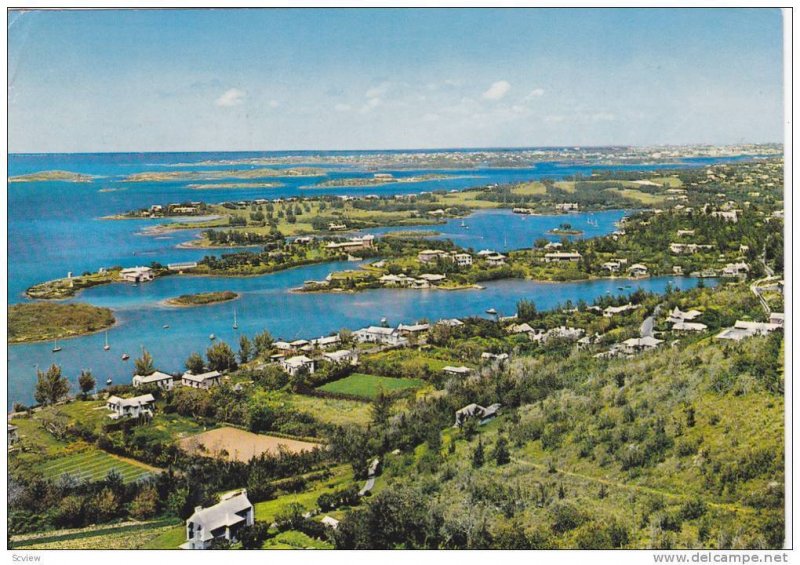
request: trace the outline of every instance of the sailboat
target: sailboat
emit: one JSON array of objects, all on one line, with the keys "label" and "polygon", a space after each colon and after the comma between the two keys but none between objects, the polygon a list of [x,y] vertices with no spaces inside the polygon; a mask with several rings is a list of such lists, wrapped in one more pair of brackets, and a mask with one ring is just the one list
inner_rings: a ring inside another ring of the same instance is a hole
[{"label": "sailboat", "polygon": [[113,382],[111,377],[109,377],[108,379],[107,377],[106,383],[107,385],[111,385],[112,383]]},{"label": "sailboat", "polygon": [[213,341],[214,340],[216,339],[215,333],[214,335],[213,333],[209,335],[209,339]]},{"label": "sailboat", "polygon": [[123,355],[121,357],[123,361],[127,361],[130,357],[130,355],[126,353],[123,353]]},{"label": "sailboat", "polygon": [[57,339],[54,339],[54,345],[52,349],[52,352],[58,352],[62,350],[62,347],[58,346],[57,341]]},{"label": "sailboat", "polygon": [[110,350],[110,346],[108,342],[108,332],[105,332],[105,343],[103,349],[106,351]]},{"label": "sailboat", "polygon": [[238,329],[238,324],[236,314],[236,310],[234,307],[233,312],[233,329]]},{"label": "sailboat", "polygon": [[466,228],[467,226],[465,222],[465,221],[462,220],[461,225],[462,228]]}]

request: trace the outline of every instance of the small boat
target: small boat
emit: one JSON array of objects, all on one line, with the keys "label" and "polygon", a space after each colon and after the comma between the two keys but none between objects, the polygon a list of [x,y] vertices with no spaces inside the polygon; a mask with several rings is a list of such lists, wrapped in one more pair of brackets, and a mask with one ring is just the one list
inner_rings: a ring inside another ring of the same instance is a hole
[{"label": "small boat", "polygon": [[103,349],[106,351],[110,350],[110,346],[108,342],[108,332],[105,332],[105,343]]},{"label": "small boat", "polygon": [[624,287],[620,286],[619,288],[618,286],[618,290],[624,290]]},{"label": "small boat", "polygon": [[387,323],[387,319],[386,317],[382,317],[380,322],[381,324],[385,324]]},{"label": "small boat", "polygon": [[121,357],[121,358],[123,361],[127,361],[130,357],[129,354],[125,353],[123,353]]},{"label": "small boat", "polygon": [[461,226],[462,228],[466,228],[468,227],[464,221],[462,219]]},{"label": "small boat", "polygon": [[161,327],[164,329],[168,329],[170,326],[167,324],[165,324]]},{"label": "small boat", "polygon": [[234,307],[233,314],[233,329],[238,329],[238,324],[236,314],[236,310]]},{"label": "small boat", "polygon": [[106,385],[111,385],[112,383],[112,379],[110,376],[106,381]]},{"label": "small boat", "polygon": [[497,312],[494,308],[490,308],[485,311],[487,314],[496,315],[497,313]]},{"label": "small boat", "polygon": [[215,333],[214,335],[213,333],[209,335],[209,339],[213,341],[214,340],[216,339]]},{"label": "small boat", "polygon": [[62,350],[62,347],[58,346],[57,341],[58,340],[54,340],[54,345],[52,349],[52,352],[58,352]]}]

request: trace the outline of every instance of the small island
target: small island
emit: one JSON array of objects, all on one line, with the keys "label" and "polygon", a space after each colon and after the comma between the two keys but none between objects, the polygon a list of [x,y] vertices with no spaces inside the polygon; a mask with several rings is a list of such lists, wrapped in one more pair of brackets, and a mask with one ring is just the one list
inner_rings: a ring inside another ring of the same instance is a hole
[{"label": "small island", "polygon": [[110,308],[103,308],[81,303],[64,304],[36,302],[12,305],[8,310],[8,343],[20,343],[40,341],[84,335],[105,329],[112,326],[115,322],[115,318]]},{"label": "small island", "polygon": [[249,169],[214,170],[196,171],[190,170],[168,171],[155,171],[135,173],[127,176],[123,180],[127,182],[153,182],[186,181],[232,179],[254,179],[274,177],[305,177],[324,176],[326,172],[322,169],[309,167],[297,167],[286,169],[259,168]]},{"label": "small island", "polygon": [[205,190],[228,189],[251,189],[274,188],[279,188],[285,186],[285,184],[281,182],[233,182],[229,183],[219,183],[197,184],[190,184],[186,187],[195,190]]},{"label": "small island", "polygon": [[230,291],[221,291],[217,292],[211,292],[182,295],[178,297],[167,299],[165,302],[166,305],[178,307],[185,307],[200,306],[233,300],[239,297],[237,293]]},{"label": "small island", "polygon": [[581,235],[584,233],[582,230],[574,229],[571,224],[567,223],[562,223],[556,228],[551,229],[546,233],[553,235],[572,236],[576,236]]},{"label": "small island", "polygon": [[9,177],[8,180],[9,183],[22,182],[42,182],[47,181],[76,182],[87,183],[92,181],[95,177],[91,175],[78,173],[67,171],[54,170],[52,171],[45,171]]}]

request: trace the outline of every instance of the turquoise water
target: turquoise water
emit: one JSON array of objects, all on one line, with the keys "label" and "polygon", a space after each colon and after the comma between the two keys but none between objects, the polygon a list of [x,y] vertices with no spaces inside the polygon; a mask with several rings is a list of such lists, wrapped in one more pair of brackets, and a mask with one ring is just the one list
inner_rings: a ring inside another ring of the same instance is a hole
[{"label": "turquoise water", "polygon": [[[618,281],[597,281],[554,285],[520,281],[501,281],[487,284],[486,291],[435,291],[374,290],[356,294],[293,294],[288,291],[307,280],[324,278],[329,272],[352,267],[353,263],[310,266],[259,277],[237,278],[173,276],[137,286],[117,284],[84,290],[75,300],[113,308],[119,323],[108,332],[112,351],[103,351],[103,333],[61,341],[62,351],[54,355],[51,342],[9,346],[8,401],[31,402],[36,366],[44,367],[56,361],[73,380],[82,368],[92,369],[99,381],[130,382],[132,361],[120,361],[123,351],[135,358],[143,346],[153,353],[159,369],[177,372],[190,352],[206,350],[211,332],[233,345],[241,332],[250,336],[266,328],[275,336],[287,339],[322,335],[345,327],[355,328],[387,318],[392,323],[480,314],[490,307],[509,315],[520,298],[533,299],[540,308],[549,308],[568,299],[590,301],[609,292],[617,294]],[[200,259],[211,251],[175,247],[195,237],[192,231],[154,236],[142,232],[159,221],[104,221],[100,217],[152,204],[196,200],[214,202],[318,193],[300,188],[314,179],[286,177],[283,189],[191,191],[185,182],[125,183],[119,179],[134,172],[158,170],[168,164],[252,157],[264,154],[222,154],[10,155],[10,175],[57,169],[104,176],[91,184],[52,182],[11,183],[8,190],[9,217],[8,246],[9,260],[8,303],[24,301],[23,291],[36,282],[114,265],[131,266],[157,261],[165,263]],[[562,216],[518,216],[506,211],[479,212],[464,221],[470,229],[462,228],[460,219],[432,228],[467,248],[505,250],[530,246],[536,238],[546,236],[546,232],[565,220],[591,237],[611,232],[624,211]],[[369,189],[368,193],[393,194],[443,189],[450,190],[485,184],[590,173],[600,166],[539,163],[532,169],[461,171],[445,172],[482,177],[405,184]],[[161,301],[181,294],[228,289],[243,294],[236,302],[196,308],[177,309],[161,306]],[[634,286],[660,292],[669,279],[679,286],[695,284],[689,278],[640,280]],[[364,190],[328,189],[324,194],[364,194]],[[231,328],[234,305],[240,318],[238,333]],[[391,171],[397,175],[416,175],[424,171]],[[705,165],[710,160],[693,160],[683,166]],[[330,172],[330,177],[354,175],[350,172]],[[180,166],[181,171],[205,166]],[[98,192],[104,188],[115,188],[114,192]],[[652,169],[657,167],[630,167],[626,169]]]}]

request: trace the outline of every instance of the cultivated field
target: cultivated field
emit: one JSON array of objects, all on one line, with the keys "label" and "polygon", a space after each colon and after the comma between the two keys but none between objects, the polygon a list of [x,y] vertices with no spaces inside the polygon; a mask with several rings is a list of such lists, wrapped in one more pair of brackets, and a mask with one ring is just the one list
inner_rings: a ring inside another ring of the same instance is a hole
[{"label": "cultivated field", "polygon": [[327,383],[317,389],[328,392],[353,395],[369,399],[375,398],[381,389],[386,393],[419,388],[425,385],[424,381],[417,379],[405,379],[355,373],[345,378]]},{"label": "cultivated field", "polygon": [[230,459],[246,462],[256,456],[266,453],[276,454],[282,449],[295,453],[312,450],[319,445],[313,443],[253,433],[235,428],[229,427],[223,427],[186,438],[179,442],[180,447],[190,453],[197,453],[210,455],[214,457]]},{"label": "cultivated field", "polygon": [[124,482],[133,482],[149,475],[157,469],[138,462],[114,456],[97,449],[91,448],[85,451],[52,460],[45,461],[36,467],[47,479],[56,479],[65,474],[87,481],[96,481],[104,479],[110,471],[114,470],[122,476]]}]

